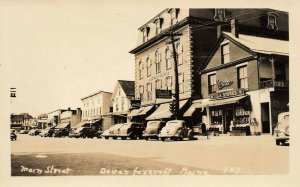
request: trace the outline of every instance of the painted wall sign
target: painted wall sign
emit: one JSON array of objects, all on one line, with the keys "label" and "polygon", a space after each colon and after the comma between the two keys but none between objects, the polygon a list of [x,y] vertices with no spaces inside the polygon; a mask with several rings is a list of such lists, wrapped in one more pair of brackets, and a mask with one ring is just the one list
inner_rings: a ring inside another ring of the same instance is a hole
[{"label": "painted wall sign", "polygon": [[243,89],[239,89],[237,90],[228,91],[224,92],[211,94],[209,95],[210,99],[210,100],[214,100],[228,98],[241,96],[245,95],[245,90]]},{"label": "painted wall sign", "polygon": [[218,79],[217,84],[217,85],[220,90],[224,88],[225,87],[229,86],[233,84],[233,81],[225,81],[227,82],[223,81],[219,81]]}]

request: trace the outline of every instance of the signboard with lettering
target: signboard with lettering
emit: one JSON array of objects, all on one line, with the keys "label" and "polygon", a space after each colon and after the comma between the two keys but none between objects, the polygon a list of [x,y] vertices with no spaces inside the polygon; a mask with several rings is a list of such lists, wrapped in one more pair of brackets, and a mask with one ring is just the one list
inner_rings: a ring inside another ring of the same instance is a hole
[{"label": "signboard with lettering", "polygon": [[131,107],[134,108],[140,108],[141,104],[141,100],[131,100]]},{"label": "signboard with lettering", "polygon": [[225,87],[229,86],[233,84],[233,81],[219,81],[218,79],[217,84],[217,85],[220,90]]},{"label": "signboard with lettering", "polygon": [[228,98],[241,96],[245,95],[245,90],[243,89],[237,89],[239,90],[234,90],[223,92],[210,94],[210,96],[209,94],[210,100],[214,100]]},{"label": "signboard with lettering", "polygon": [[156,92],[156,98],[167,99],[171,99],[172,97],[172,95],[171,90],[161,90],[157,89]]},{"label": "signboard with lettering", "polygon": [[156,76],[152,76],[149,78],[148,79],[149,82],[157,79],[163,78],[170,75],[170,72],[168,71],[166,72],[157,74]]}]

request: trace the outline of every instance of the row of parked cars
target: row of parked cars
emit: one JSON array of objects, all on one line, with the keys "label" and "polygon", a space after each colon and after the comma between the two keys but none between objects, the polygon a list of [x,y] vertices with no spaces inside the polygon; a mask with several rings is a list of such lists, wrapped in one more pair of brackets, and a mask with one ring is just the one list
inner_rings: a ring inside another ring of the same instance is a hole
[{"label": "row of parked cars", "polygon": [[97,131],[90,127],[80,127],[71,131],[68,129],[57,129],[53,128],[47,129],[34,129],[29,131],[25,130],[20,131],[20,134],[25,134],[27,133],[32,136],[51,137],[60,137],[81,138],[102,138],[108,139],[110,138],[115,139],[119,138],[123,140],[128,139],[143,139],[147,140],[152,139],[161,140],[163,141],[168,138],[172,140],[182,140],[186,138],[191,140],[194,139],[194,131],[188,127],[185,121],[181,120],[174,120],[166,122],[160,121],[148,121],[146,128],[143,124],[135,122],[116,124],[112,126],[108,129],[103,132],[100,130]]}]

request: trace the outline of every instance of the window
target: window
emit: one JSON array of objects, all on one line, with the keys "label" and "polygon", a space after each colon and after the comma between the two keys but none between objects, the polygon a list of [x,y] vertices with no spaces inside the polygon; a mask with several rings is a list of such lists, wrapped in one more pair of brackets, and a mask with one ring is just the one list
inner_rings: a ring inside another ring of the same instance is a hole
[{"label": "window", "polygon": [[223,64],[230,62],[229,49],[229,43],[225,43],[227,44],[222,45],[222,58]]},{"label": "window", "polygon": [[171,59],[171,52],[169,48],[169,46],[166,50],[166,69],[168,69],[172,68]]},{"label": "window", "polygon": [[116,98],[115,102],[116,100],[116,111],[120,110],[119,109],[119,107],[118,98]]},{"label": "window", "polygon": [[215,93],[217,89],[216,78],[216,74],[212,74],[208,76],[208,78],[209,84],[208,82],[209,86],[209,93],[212,94],[210,93]]},{"label": "window", "polygon": [[184,93],[184,77],[183,73],[180,73],[178,76],[179,89],[179,93]]},{"label": "window", "polygon": [[269,14],[268,17],[268,24],[267,28],[277,30],[278,29],[277,24],[277,16],[274,14]]},{"label": "window", "polygon": [[124,111],[124,105],[125,101],[124,103],[124,97],[122,97],[121,100],[121,111]]},{"label": "window", "polygon": [[170,12],[171,20],[171,26],[176,24],[177,22],[177,18],[176,9],[172,9]]},{"label": "window", "polygon": [[160,18],[155,21],[156,31],[156,35],[161,33],[161,23]]},{"label": "window", "polygon": [[178,65],[184,64],[183,63],[183,54],[182,56],[183,52],[183,48],[181,44],[179,43],[176,44],[177,59]]},{"label": "window", "polygon": [[151,100],[152,98],[152,84],[150,83],[148,83],[146,88],[147,90],[147,100]]},{"label": "window", "polygon": [[226,22],[227,20],[225,14],[225,9],[215,9],[215,16],[214,17],[215,21],[217,21]]},{"label": "window", "polygon": [[150,28],[146,27],[142,30],[143,34],[143,42],[147,42],[148,40],[148,35],[149,29]]},{"label": "window", "polygon": [[172,77],[170,76],[168,77],[166,77],[166,81],[164,82],[166,82],[166,86],[167,90],[171,90],[172,88]]},{"label": "window", "polygon": [[156,51],[155,53],[155,57],[156,69],[156,73],[160,73],[161,71],[161,55],[159,51]]},{"label": "window", "polygon": [[155,84],[156,82],[156,89],[161,89],[162,87],[162,80],[160,79],[158,80],[156,80]]},{"label": "window", "polygon": [[239,67],[238,70],[238,87],[241,88],[248,88],[248,84],[247,71],[247,66],[242,66],[244,67]]},{"label": "window", "polygon": [[121,87],[119,87],[118,94],[120,97],[121,95]]},{"label": "window", "polygon": [[140,86],[139,87],[140,100],[143,101],[144,99],[144,95],[143,97],[144,91],[144,87],[142,85]]},{"label": "window", "polygon": [[143,69],[143,64],[140,60],[139,65],[139,78],[142,79],[143,77],[142,71]]},{"label": "window", "polygon": [[149,58],[148,57],[146,61],[147,63],[147,76],[151,76],[151,62]]}]

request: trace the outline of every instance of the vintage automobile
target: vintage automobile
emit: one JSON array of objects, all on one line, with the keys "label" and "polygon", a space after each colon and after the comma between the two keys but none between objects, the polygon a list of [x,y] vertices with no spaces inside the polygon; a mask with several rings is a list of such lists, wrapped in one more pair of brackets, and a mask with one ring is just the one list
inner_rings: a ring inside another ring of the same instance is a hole
[{"label": "vintage automobile", "polygon": [[17,136],[15,130],[12,129],[10,133],[10,140],[17,140]]},{"label": "vintage automobile", "polygon": [[148,121],[145,131],[143,132],[143,136],[145,140],[154,139],[158,140],[159,138],[158,136],[162,128],[166,125],[165,121]]},{"label": "vintage automobile", "polygon": [[131,122],[129,123],[125,123],[120,127],[118,137],[119,137],[123,140],[128,139],[126,138],[134,139],[138,139],[136,138],[142,139],[143,137],[143,132],[145,129],[144,125],[140,124],[142,123]]},{"label": "vintage automobile", "polygon": [[289,142],[289,112],[283,112],[278,115],[278,122],[274,129],[274,136],[276,141],[276,145],[278,145],[285,144],[288,140]]},{"label": "vintage automobile", "polygon": [[36,136],[40,134],[41,132],[41,130],[39,129],[35,129],[31,130],[28,134],[31,136]]},{"label": "vintage automobile", "polygon": [[89,127],[80,127],[76,129],[75,130],[70,132],[69,135],[69,137],[74,138],[72,137],[77,138],[92,138],[94,137],[96,132],[93,128]]},{"label": "vintage automobile", "polygon": [[54,131],[51,129],[45,129],[41,130],[41,133],[39,135],[39,136],[44,137],[48,137],[52,135],[54,133],[52,132],[51,134],[51,131]]},{"label": "vintage automobile", "polygon": [[52,135],[52,137],[68,137],[69,135],[69,129],[67,128],[57,128],[59,129],[55,129],[55,131]]},{"label": "vintage automobile", "polygon": [[165,127],[163,127],[159,135],[159,139],[160,137],[161,141],[165,141],[166,138],[170,138],[172,140],[184,140],[182,139],[187,138],[190,140],[194,139],[194,133],[192,129],[188,127],[187,126],[186,122],[182,120],[170,120],[172,121],[168,121]]},{"label": "vintage automobile", "polygon": [[114,139],[117,139],[118,138],[119,130],[124,124],[120,123],[121,124],[116,124],[112,126],[108,129],[104,131],[101,135],[101,137],[105,137],[103,138],[108,139],[111,137]]},{"label": "vintage automobile", "polygon": [[28,134],[29,132],[29,130],[20,130],[19,134]]}]

